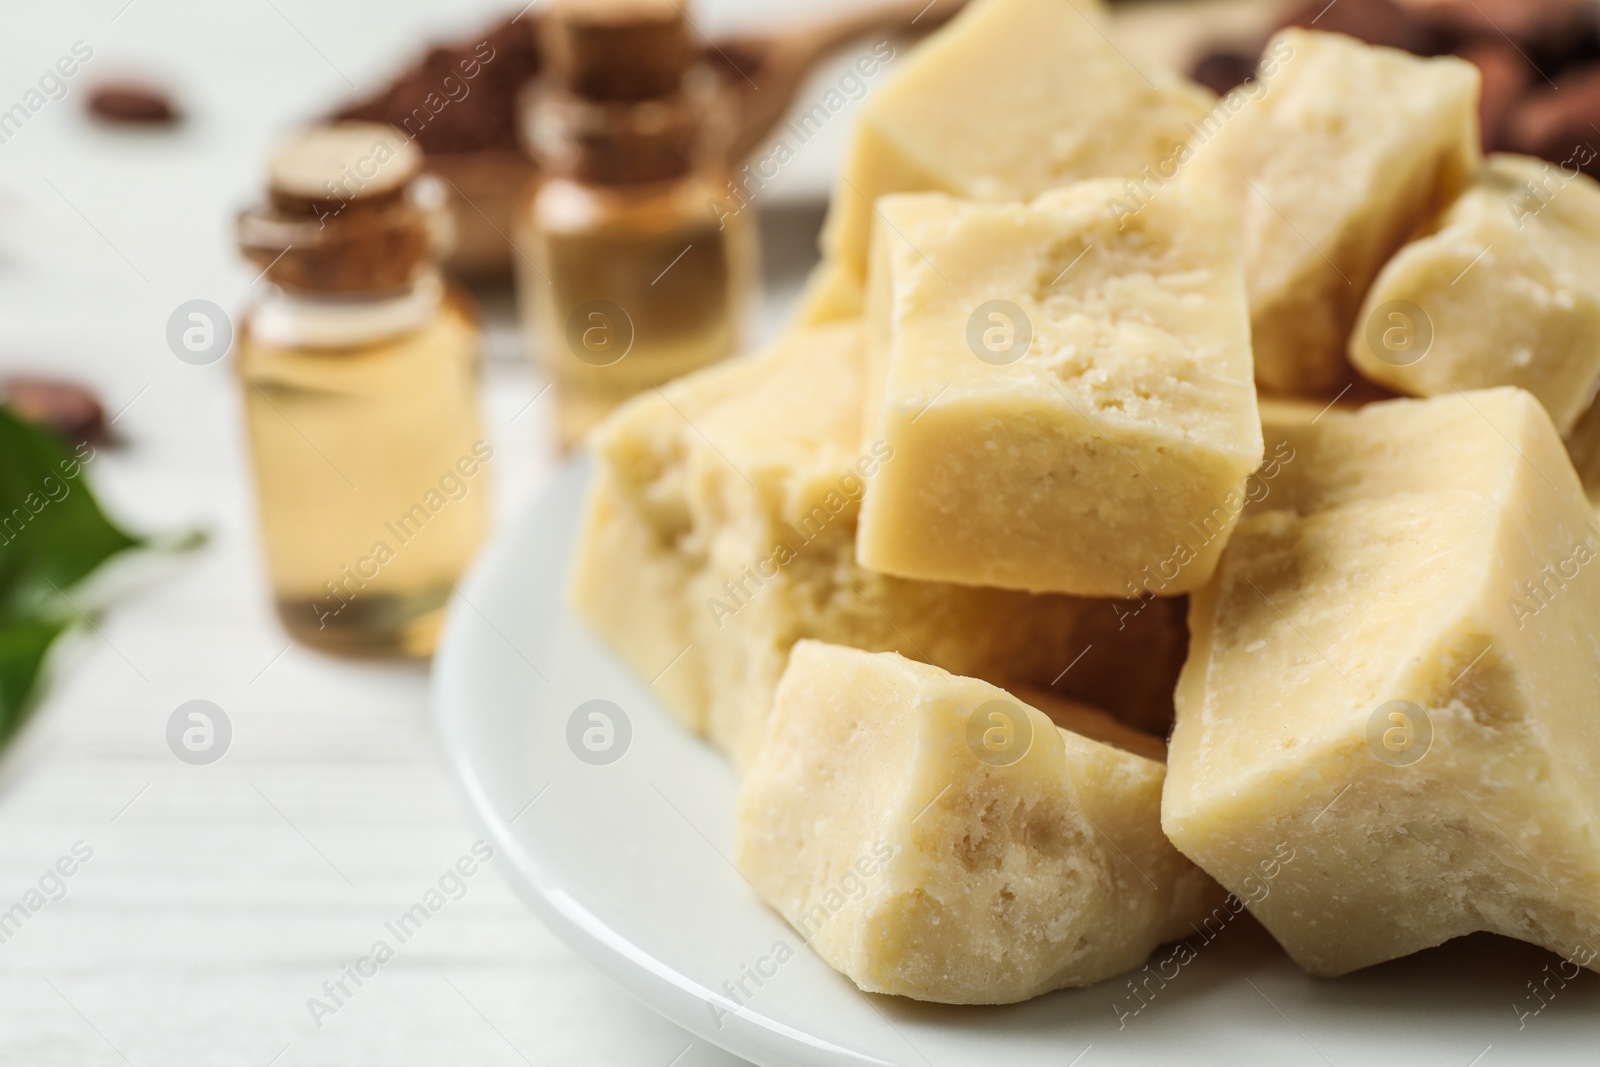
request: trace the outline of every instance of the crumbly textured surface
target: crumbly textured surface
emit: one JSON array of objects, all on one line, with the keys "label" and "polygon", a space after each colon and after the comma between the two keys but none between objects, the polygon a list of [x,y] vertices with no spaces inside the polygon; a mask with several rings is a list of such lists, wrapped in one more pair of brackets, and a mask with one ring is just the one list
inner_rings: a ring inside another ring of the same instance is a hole
[{"label": "crumbly textured surface", "polygon": [[1423,59],[1335,34],[1288,30],[1275,37],[1264,52],[1263,78],[1237,111],[1217,110],[1197,133],[1177,180],[1229,197],[1241,209],[1257,380],[1266,388],[1291,393],[1336,386],[1351,373],[1343,351],[1362,300],[1382,265],[1419,226],[1463,189],[1480,160],[1477,107],[1479,76],[1472,64],[1451,57]]},{"label": "crumbly textured surface", "polygon": [[825,253],[845,267],[859,285],[865,279],[874,200],[891,192],[934,191],[993,201],[1027,199],[1049,189],[1092,177],[1136,177],[1142,169],[1170,159],[1189,136],[1188,125],[1203,116],[1215,101],[1209,92],[1162,70],[1141,71],[1109,41],[1104,25],[1105,11],[1099,0],[976,0],[954,20],[890,67],[891,80],[873,90],[858,120],[845,170],[832,201],[823,241]]},{"label": "crumbly textured surface", "polygon": [[1492,155],[1468,191],[1441,217],[1433,232],[1405,246],[1384,268],[1373,285],[1349,339],[1349,358],[1365,377],[1408,395],[1427,396],[1505,385],[1521,386],[1542,401],[1560,432],[1568,433],[1591,402],[1600,379],[1600,184],[1590,177],[1527,156]]},{"label": "crumbly textured surface", "polygon": [[872,377],[867,400],[866,437],[889,442],[897,459],[867,486],[856,549],[864,566],[902,576],[1026,590],[1103,596],[1182,593],[1205,584],[1244,504],[1244,482],[1263,458],[1242,266],[1234,215],[1219,199],[1187,188],[1170,188],[1136,213],[1120,218],[1106,207],[1121,194],[1119,182],[1104,180],[1074,184],[1024,204],[983,204],[932,193],[884,198],[868,297]]},{"label": "crumbly textured surface", "polygon": [[761,355],[711,368],[636,399],[617,412],[591,439],[599,461],[573,577],[572,597],[581,613],[690,728],[705,734],[743,765],[753,753],[779,676],[795,641],[810,637],[877,651],[896,651],[958,672],[994,680],[1030,682],[1088,702],[1162,735],[1171,721],[1171,691],[1186,648],[1180,599],[1125,602],[1023,593],[901,579],[865,570],[854,559],[856,527],[862,489],[900,460],[881,442],[862,445],[859,425],[865,370],[858,322],[789,334]]},{"label": "crumbly textured surface", "polygon": [[[822,957],[864,990],[946,1003],[995,1004],[1019,1001],[1054,989],[1090,984],[1139,966],[1159,942],[1184,936],[1222,893],[1178,853],[1160,832],[1158,810],[1164,767],[1160,762],[1056,728],[1048,717],[991,685],[901,658],[807,641],[796,645],[779,688],[767,738],[739,793],[734,860],[765,900],[784,916]],[[1002,762],[981,760],[967,741],[972,714],[1010,730],[1015,751]]]},{"label": "crumbly textured surface", "polygon": [[1600,717],[1600,531],[1546,411],[1523,390],[1500,389],[1375,404],[1354,413],[1332,409],[1314,421],[1268,413],[1267,442],[1287,442],[1293,453],[1272,495],[1245,513],[1212,584],[1191,599],[1192,647],[1177,693],[1178,718],[1170,749],[1161,823],[1174,844],[1225,886],[1241,894],[1251,869],[1283,847],[1295,854],[1251,909],[1300,965],[1317,975],[1338,975],[1479,930],[1507,934],[1586,962],[1600,927]]}]

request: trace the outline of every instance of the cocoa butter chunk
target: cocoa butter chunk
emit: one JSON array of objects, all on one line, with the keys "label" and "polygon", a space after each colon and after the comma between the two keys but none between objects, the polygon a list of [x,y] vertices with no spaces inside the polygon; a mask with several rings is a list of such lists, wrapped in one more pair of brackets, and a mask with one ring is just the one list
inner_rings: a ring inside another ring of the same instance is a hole
[{"label": "cocoa butter chunk", "polygon": [[1236,108],[1219,109],[1198,130],[1178,179],[1224,196],[1241,212],[1257,381],[1265,388],[1290,394],[1337,386],[1350,375],[1343,348],[1366,290],[1386,259],[1411,233],[1464,187],[1479,163],[1476,68],[1455,58],[1422,59],[1391,49],[1368,46],[1341,35],[1287,29],[1267,44],[1259,77]]},{"label": "cocoa butter chunk", "polygon": [[1140,69],[1109,41],[1101,0],[976,0],[955,19],[888,68],[892,80],[874,90],[865,103],[831,207],[822,242],[829,258],[842,262],[858,286],[865,280],[876,198],[897,191],[937,191],[987,200],[1024,199],[1073,181],[1105,176],[1132,177],[1171,158],[1189,135],[1189,127],[1213,106],[1211,94],[1167,71]]},{"label": "cocoa butter chunk", "polygon": [[837,262],[824,259],[813,267],[800,297],[794,324],[801,327],[817,326],[843,319],[858,318],[863,314],[864,290],[861,280],[848,268]]},{"label": "cocoa butter chunk", "polygon": [[1027,204],[990,204],[934,194],[904,194],[883,199],[868,301],[874,380],[867,413],[867,436],[889,443],[897,459],[866,487],[857,544],[858,559],[870,569],[911,578],[1090,596],[1142,595],[1146,568],[1163,572],[1162,594],[1182,593],[1205,584],[1244,502],[1245,482],[1262,458],[1239,239],[1232,211],[1209,193],[1185,187],[1166,188],[1141,209],[1116,208],[1125,195],[1121,181],[1099,179],[1052,191]]},{"label": "cocoa butter chunk", "polygon": [[1342,974],[1482,930],[1504,934],[1568,955],[1600,932],[1600,673],[1600,529],[1546,411],[1529,393],[1509,388],[1372,404],[1354,413],[1333,409],[1313,419],[1266,409],[1266,441],[1290,449],[1272,493],[1245,512],[1210,587],[1192,597],[1190,654],[1177,693],[1178,714],[1162,803],[1162,827],[1179,850],[1240,897],[1261,860],[1283,846],[1295,853],[1251,910],[1302,968],[1321,976]]},{"label": "cocoa butter chunk", "polygon": [[994,686],[899,657],[804,640],[793,649],[757,761],[742,785],[736,808],[735,862],[757,890],[825,960],[866,991],[957,1004],[1006,1004],[1065,987],[1084,986],[1138,967],[1159,943],[1188,935],[1222,895],[1213,882],[1180,856],[1161,833],[1158,814],[1163,763],[1056,727],[1046,715]]},{"label": "cocoa butter chunk", "polygon": [[1052,596],[902,579],[864,569],[854,555],[862,491],[900,460],[888,442],[861,440],[865,366],[859,321],[788,333],[760,355],[700,371],[621,407],[592,437],[598,467],[574,569],[572,595],[581,614],[683,721],[744,764],[754,755],[776,684],[795,641],[808,637],[876,651],[896,651],[966,675],[1038,685],[1107,710],[1160,735],[1170,720],[1171,689],[1186,646],[1179,599],[1118,600]]},{"label": "cocoa butter chunk", "polygon": [[1600,381],[1600,184],[1583,174],[1526,156],[1492,156],[1469,190],[1444,214],[1435,231],[1407,245],[1386,265],[1373,285],[1350,339],[1349,358],[1366,377],[1405,394],[1423,396],[1504,385],[1523,387],[1544,403],[1559,431],[1567,434],[1588,407]]}]

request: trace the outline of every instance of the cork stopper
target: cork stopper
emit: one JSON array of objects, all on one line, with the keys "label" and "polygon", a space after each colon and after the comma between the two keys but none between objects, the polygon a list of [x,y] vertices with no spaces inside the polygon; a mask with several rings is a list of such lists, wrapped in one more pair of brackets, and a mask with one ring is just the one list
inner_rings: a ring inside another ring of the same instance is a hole
[{"label": "cork stopper", "polygon": [[388,125],[368,122],[339,122],[308,128],[280,148],[269,164],[268,179],[270,193],[284,208],[329,208],[393,198],[421,172],[424,158],[415,143]]},{"label": "cork stopper", "polygon": [[286,144],[269,162],[267,203],[239,215],[238,233],[241,252],[260,265],[273,284],[301,293],[346,296],[403,292],[427,271],[448,242],[448,213],[443,189],[437,179],[422,173],[423,155],[412,141],[388,124],[341,122],[310,128]]},{"label": "cork stopper", "polygon": [[547,174],[599,185],[640,185],[678,180],[726,144],[730,114],[713,74],[706,68],[692,42],[683,0],[551,0],[540,27],[545,63],[544,75],[525,92],[521,107],[523,140],[530,154]]},{"label": "cork stopper", "polygon": [[679,91],[685,74],[697,60],[690,37],[686,13],[674,0],[552,0],[540,30],[550,77],[578,96],[598,101],[634,102],[667,96]]}]

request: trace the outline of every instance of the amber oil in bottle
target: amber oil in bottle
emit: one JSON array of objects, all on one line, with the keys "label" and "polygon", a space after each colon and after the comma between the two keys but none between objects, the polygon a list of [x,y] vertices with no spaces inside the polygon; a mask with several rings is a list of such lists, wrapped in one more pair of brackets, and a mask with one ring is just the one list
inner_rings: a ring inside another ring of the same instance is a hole
[{"label": "amber oil in bottle", "polygon": [[264,268],[268,284],[241,326],[238,358],[266,559],[277,612],[291,636],[308,645],[339,654],[425,656],[431,653],[454,584],[483,541],[487,523],[489,446],[481,433],[476,396],[479,326],[469,300],[442,281],[434,265],[448,236],[443,190],[420,173],[420,152],[387,125],[342,123],[309,131],[285,147],[273,161],[268,202],[239,219],[241,249]]}]

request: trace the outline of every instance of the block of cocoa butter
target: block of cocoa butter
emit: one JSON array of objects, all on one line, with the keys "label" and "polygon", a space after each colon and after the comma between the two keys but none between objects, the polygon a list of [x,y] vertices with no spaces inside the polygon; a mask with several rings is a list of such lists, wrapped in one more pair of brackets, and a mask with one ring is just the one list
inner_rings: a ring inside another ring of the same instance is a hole
[{"label": "block of cocoa butter", "polygon": [[973,0],[950,23],[893,62],[865,102],[822,234],[825,253],[858,288],[865,283],[877,199],[895,192],[934,191],[993,201],[1025,199],[1080,179],[1130,176],[1170,158],[1213,103],[1208,92],[1163,69],[1140,69],[1112,43],[1104,0]]},{"label": "block of cocoa butter", "polygon": [[1405,394],[1426,396],[1507,385],[1525,388],[1544,404],[1559,431],[1567,435],[1600,388],[1600,183],[1575,169],[1524,156],[1497,154],[1490,157],[1467,191],[1422,236],[1400,249],[1375,280],[1349,341],[1350,360],[1366,377]]},{"label": "block of cocoa butter", "polygon": [[[1061,988],[1084,986],[1136,968],[1158,943],[1189,935],[1223,896],[1217,887],[1175,851],[1160,831],[1158,811],[1164,764],[1157,759],[1058,726],[1039,709],[1000,688],[897,656],[807,641],[796,644],[778,687],[768,731],[736,804],[735,859],[742,873],[826,961],[867,991],[942,1003],[1003,1005]],[[1082,726],[1092,720],[1122,738],[1127,730],[1091,709],[1068,706],[1056,713]]]},{"label": "block of cocoa butter", "polygon": [[1522,939],[1568,956],[1600,934],[1600,849],[1592,830],[1600,816],[1600,733],[1592,710],[1600,704],[1600,528],[1546,411],[1529,393],[1497,388],[1306,415],[1304,407],[1263,407],[1267,448],[1284,441],[1293,453],[1273,493],[1243,517],[1211,585],[1191,600],[1192,645],[1180,687],[1163,802],[1163,827],[1178,849],[1241,897],[1260,862],[1286,846],[1296,855],[1250,909],[1301,966],[1316,975],[1336,976],[1482,930]]},{"label": "block of cocoa butter", "polygon": [[1175,185],[1142,202],[1116,180],[1096,180],[1055,189],[1028,203],[998,204],[924,193],[882,199],[867,303],[872,379],[866,405],[866,437],[889,442],[898,457],[866,490],[857,539],[858,558],[869,568],[901,577],[1083,596],[1136,595],[1148,571],[1162,571],[1166,595],[1203,586],[1242,504],[1244,483],[1262,460],[1238,223],[1228,203],[1206,191]]},{"label": "block of cocoa butter", "polygon": [[1186,648],[1182,598],[1147,595],[1143,587],[1119,599],[1061,596],[902,578],[865,569],[855,557],[856,534],[864,490],[902,460],[887,441],[862,441],[860,422],[867,370],[859,320],[788,333],[754,356],[717,365],[643,395],[618,410],[591,438],[597,467],[574,569],[572,595],[583,617],[688,726],[747,766],[759,743],[775,687],[795,641],[808,637],[876,651],[896,651],[958,673],[1006,684],[1031,683],[1092,704],[1160,736],[1170,727],[1172,688]]},{"label": "block of cocoa butter", "polygon": [[1423,59],[1394,49],[1369,46],[1344,35],[1289,29],[1272,38],[1263,55],[1260,75],[1239,106],[1216,111],[1198,129],[1178,181],[1220,194],[1236,207],[1242,218],[1256,380],[1263,389],[1292,394],[1338,387],[1351,377],[1343,346],[1367,288],[1389,256],[1421,225],[1461,191],[1481,158],[1476,110],[1478,73],[1470,64],[1450,57]]}]

